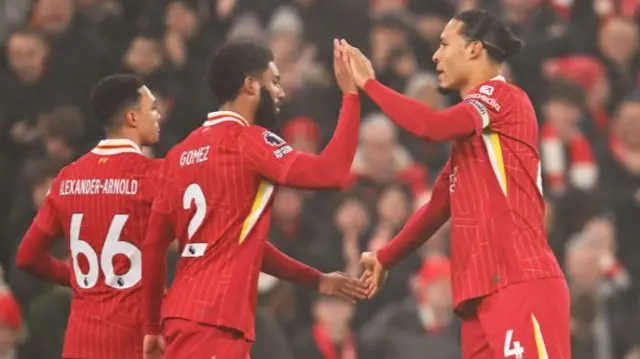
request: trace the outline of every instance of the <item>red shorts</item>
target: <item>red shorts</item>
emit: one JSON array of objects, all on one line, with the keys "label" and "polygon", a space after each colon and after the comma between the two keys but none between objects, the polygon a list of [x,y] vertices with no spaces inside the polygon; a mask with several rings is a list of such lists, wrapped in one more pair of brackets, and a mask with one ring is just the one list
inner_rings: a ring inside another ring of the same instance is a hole
[{"label": "red shorts", "polygon": [[462,339],[462,359],[495,359],[499,358],[514,359],[570,359],[570,300],[567,284],[564,278],[549,278],[520,283],[508,286],[480,300],[473,314],[466,316],[463,320],[461,333]]},{"label": "red shorts", "polygon": [[163,334],[165,342],[165,348],[164,359],[249,359],[250,351],[252,344],[236,332],[219,327],[178,318],[170,318],[163,321]]}]

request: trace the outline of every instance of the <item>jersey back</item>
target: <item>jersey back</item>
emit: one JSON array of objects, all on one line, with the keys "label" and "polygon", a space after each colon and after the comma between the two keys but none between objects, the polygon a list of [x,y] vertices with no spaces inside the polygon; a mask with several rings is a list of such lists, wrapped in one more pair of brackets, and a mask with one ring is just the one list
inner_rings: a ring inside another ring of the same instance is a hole
[{"label": "jersey back", "polygon": [[[246,162],[246,149],[239,138],[242,132],[248,129],[239,118],[233,115],[221,115],[210,120],[190,134],[184,141],[173,148],[167,156],[163,171],[162,190],[153,207],[154,210],[168,215],[179,243],[180,258],[177,267],[176,276],[166,295],[162,312],[163,318],[177,317],[213,325],[223,326],[236,329],[252,340],[254,336],[254,323],[257,294],[257,283],[262,261],[263,249],[268,234],[271,200],[276,186],[251,170]],[[276,138],[268,140],[281,141]]]},{"label": "jersey back", "polygon": [[[161,160],[150,159],[141,154],[136,147],[127,143],[120,145],[109,144],[117,140],[105,140],[97,147],[63,169],[54,181],[41,210],[35,220],[35,224],[51,235],[63,234],[67,240],[73,269],[70,282],[75,294],[73,300],[65,344],[65,356],[78,357],[106,358],[116,354],[125,357],[139,349],[141,345],[137,343],[141,338],[141,248],[155,191],[156,176],[160,168]],[[132,343],[125,345],[123,338],[130,338]],[[109,338],[117,338],[114,343],[109,343]]]}]

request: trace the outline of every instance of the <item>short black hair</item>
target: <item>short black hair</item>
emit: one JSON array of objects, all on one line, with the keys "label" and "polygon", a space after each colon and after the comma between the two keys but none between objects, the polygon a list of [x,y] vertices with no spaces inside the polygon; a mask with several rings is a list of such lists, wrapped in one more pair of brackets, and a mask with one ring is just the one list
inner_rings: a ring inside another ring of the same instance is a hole
[{"label": "short black hair", "polygon": [[585,98],[585,92],[580,86],[574,83],[563,80],[554,80],[549,82],[544,100],[545,103],[555,101],[565,103],[580,108],[586,107]]},{"label": "short black hair", "polygon": [[274,59],[274,55],[266,44],[252,40],[237,40],[230,41],[221,46],[212,56],[208,66],[208,72],[206,78],[207,84],[213,93],[220,105],[227,102],[234,100],[237,96],[245,80],[246,76],[259,74],[265,71]]},{"label": "short black hair", "polygon": [[495,15],[484,10],[469,10],[457,14],[454,19],[460,21],[464,24],[461,30],[461,34],[472,41],[481,41],[488,54],[494,61],[501,63],[519,52],[523,46],[522,43],[502,21]]},{"label": "short black hair", "polygon": [[139,89],[144,86],[144,83],[138,76],[130,74],[113,74],[102,79],[93,86],[90,93],[90,108],[92,113],[105,129],[112,129],[121,122],[115,118],[119,112],[128,107],[138,105],[140,101],[140,96]]}]

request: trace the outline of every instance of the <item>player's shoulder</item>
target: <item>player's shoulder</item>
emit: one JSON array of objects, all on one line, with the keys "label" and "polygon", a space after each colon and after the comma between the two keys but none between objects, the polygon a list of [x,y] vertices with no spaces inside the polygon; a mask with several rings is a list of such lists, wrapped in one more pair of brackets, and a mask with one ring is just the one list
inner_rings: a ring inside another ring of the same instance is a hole
[{"label": "player's shoulder", "polygon": [[58,173],[58,178],[63,178],[67,176],[73,176],[74,173],[82,173],[86,171],[90,164],[95,162],[95,155],[90,152],[88,152],[75,160],[62,167]]},{"label": "player's shoulder", "polygon": [[226,136],[238,134],[245,128],[249,126],[248,122],[243,117],[236,113],[231,111],[215,111],[217,112],[212,112],[207,115],[207,119],[200,128],[196,129],[192,134],[208,135],[221,134]]},{"label": "player's shoulder", "polygon": [[240,135],[241,141],[245,142],[247,141],[259,144],[277,148],[281,147],[287,144],[285,140],[278,135],[272,131],[265,128],[261,126],[256,125],[252,125],[241,129]]},{"label": "player's shoulder", "polygon": [[491,111],[498,113],[502,112],[505,107],[512,106],[529,100],[526,94],[522,89],[515,85],[507,82],[503,76],[498,76],[484,82],[477,86],[465,96],[463,100],[477,107],[486,108]]}]

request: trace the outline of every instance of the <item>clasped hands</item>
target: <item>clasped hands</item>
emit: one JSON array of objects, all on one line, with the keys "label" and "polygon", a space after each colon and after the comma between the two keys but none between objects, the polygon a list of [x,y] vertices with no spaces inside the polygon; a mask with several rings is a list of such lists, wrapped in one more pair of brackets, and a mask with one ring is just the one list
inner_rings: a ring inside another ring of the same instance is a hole
[{"label": "clasped hands", "polygon": [[357,48],[351,45],[344,39],[339,40],[335,38],[334,43],[334,71],[339,87],[345,92],[356,92],[358,89],[363,90],[367,81],[371,79],[375,79],[375,73],[371,61]]}]

